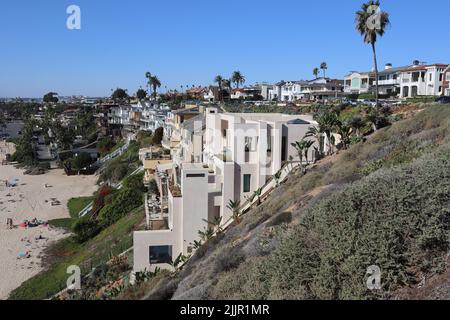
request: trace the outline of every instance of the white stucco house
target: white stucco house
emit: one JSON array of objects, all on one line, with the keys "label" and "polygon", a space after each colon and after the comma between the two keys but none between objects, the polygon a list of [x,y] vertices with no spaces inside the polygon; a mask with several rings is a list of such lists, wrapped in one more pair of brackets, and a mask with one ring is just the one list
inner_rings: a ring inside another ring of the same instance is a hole
[{"label": "white stucco house", "polygon": [[439,96],[443,94],[444,76],[444,72],[449,64],[416,65],[403,69],[400,75],[401,82],[400,97],[404,98],[420,96]]},{"label": "white stucco house", "polygon": [[[445,72],[449,65],[447,64],[425,64],[415,60],[412,65],[397,67],[392,67],[392,64],[386,64],[384,70],[379,71],[378,75],[379,89],[379,93],[383,95],[388,95],[406,99],[418,96],[439,96],[445,94],[446,77]],[[358,94],[372,92],[375,90],[375,74],[372,72],[353,72],[345,77],[345,83],[344,92]]]},{"label": "white stucco house", "polygon": [[450,96],[450,66],[449,66],[444,73],[444,95],[446,96]]},{"label": "white stucco house", "polygon": [[313,100],[323,100],[342,96],[343,90],[343,80],[338,80],[326,78],[317,78],[317,79],[305,81],[306,80],[294,81],[282,81],[274,85],[270,91],[269,89],[269,100],[276,100],[282,102],[292,102],[302,100],[310,101]]},{"label": "white stucco house", "polygon": [[376,77],[374,72],[361,72],[353,71],[344,77],[344,92],[348,94],[359,94],[368,93],[370,89],[373,85]]}]

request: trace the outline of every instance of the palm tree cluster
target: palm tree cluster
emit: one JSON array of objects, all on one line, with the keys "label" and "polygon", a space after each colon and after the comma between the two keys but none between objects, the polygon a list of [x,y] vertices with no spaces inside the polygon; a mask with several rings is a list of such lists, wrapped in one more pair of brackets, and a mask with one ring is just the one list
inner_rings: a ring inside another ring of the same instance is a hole
[{"label": "palm tree cluster", "polygon": [[327,64],[326,62],[322,62],[320,65],[320,67],[315,67],[312,72],[316,80],[317,79],[318,79],[319,74],[320,70],[322,70],[323,76],[324,79],[326,75],[326,71],[328,68]]},{"label": "palm tree cluster", "polygon": [[234,71],[230,79],[226,79],[221,75],[217,75],[214,79],[214,83],[216,83],[219,88],[220,100],[223,101],[223,90],[228,90],[231,94],[233,87],[232,89],[232,84],[234,84],[236,89],[239,89],[240,86],[244,84],[246,80],[242,73],[239,71]]},{"label": "palm tree cluster", "polygon": [[152,95],[155,100],[157,96],[157,89],[161,87],[161,83],[159,79],[156,75],[152,75],[150,72],[146,72],[145,76],[147,80],[147,85],[152,91]]},{"label": "palm tree cluster", "polygon": [[[319,147],[314,146],[315,152],[317,156],[315,160],[324,156],[333,154],[337,150],[345,150],[354,142],[359,142],[363,137],[362,131],[364,128],[367,133],[375,131],[389,124],[389,117],[390,113],[389,109],[374,109],[370,107],[365,107],[361,112],[350,117],[344,115],[341,111],[345,110],[345,106],[338,108],[319,112],[314,116],[317,126],[310,127],[304,138],[292,145],[298,150],[302,150],[304,155],[311,146],[305,138],[311,138],[319,143]],[[339,137],[340,141],[336,146],[336,137]]]}]

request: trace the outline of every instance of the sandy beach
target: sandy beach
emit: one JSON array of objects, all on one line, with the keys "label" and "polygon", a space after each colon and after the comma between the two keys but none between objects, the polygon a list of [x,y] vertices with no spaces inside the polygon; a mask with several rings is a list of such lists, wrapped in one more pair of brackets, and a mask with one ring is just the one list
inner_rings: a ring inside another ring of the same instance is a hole
[{"label": "sandy beach", "polygon": [[[97,176],[77,176],[69,177],[65,175],[63,170],[52,170],[44,175],[32,176],[24,175],[22,170],[10,165],[1,165],[6,153],[13,151],[13,146],[0,142],[0,299],[6,299],[9,293],[23,282],[40,272],[43,268],[41,264],[41,257],[43,250],[53,242],[68,236],[61,230],[45,226],[41,226],[33,228],[16,228],[8,230],[6,222],[9,217],[13,220],[14,225],[18,225],[25,220],[31,220],[35,218],[44,221],[69,217],[67,202],[71,197],[90,196],[97,190],[96,184]],[[5,180],[11,181],[16,179],[17,184],[14,188],[5,186]],[[18,259],[19,254],[29,252],[30,257],[25,259]],[[51,206],[52,199],[58,200],[61,205]],[[37,240],[41,235],[43,239]]]}]

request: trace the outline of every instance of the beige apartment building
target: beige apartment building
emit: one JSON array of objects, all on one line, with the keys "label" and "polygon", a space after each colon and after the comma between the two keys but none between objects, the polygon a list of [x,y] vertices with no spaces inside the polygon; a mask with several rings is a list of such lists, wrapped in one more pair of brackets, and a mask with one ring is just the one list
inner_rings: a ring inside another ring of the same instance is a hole
[{"label": "beige apartment building", "polygon": [[[149,214],[147,230],[134,232],[134,271],[153,270],[157,267],[171,269],[170,262],[174,260],[181,254],[187,255],[192,253],[194,240],[199,240],[198,231],[212,226],[208,223],[221,217],[224,224],[231,219],[232,212],[226,207],[230,200],[245,203],[258,188],[263,188],[292,156],[298,162],[297,151],[290,144],[302,139],[310,127],[316,125],[311,116],[301,115],[267,114],[241,114],[221,113],[215,108],[206,108],[204,118],[197,118],[196,124],[191,123],[184,129],[197,128],[189,131],[193,134],[182,145],[183,157],[173,162],[157,166],[155,175],[159,189],[157,213]],[[199,142],[203,151],[200,161],[193,153],[198,152]],[[314,159],[314,151],[312,147],[309,156],[310,161]]]}]

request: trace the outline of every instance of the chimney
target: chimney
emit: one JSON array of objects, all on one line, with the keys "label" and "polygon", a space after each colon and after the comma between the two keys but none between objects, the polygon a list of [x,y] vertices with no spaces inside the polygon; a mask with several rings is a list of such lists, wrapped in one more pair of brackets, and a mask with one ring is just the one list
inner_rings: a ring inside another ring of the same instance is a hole
[{"label": "chimney", "polygon": [[391,63],[387,63],[385,66],[385,70],[393,69],[392,68],[392,64]]}]

